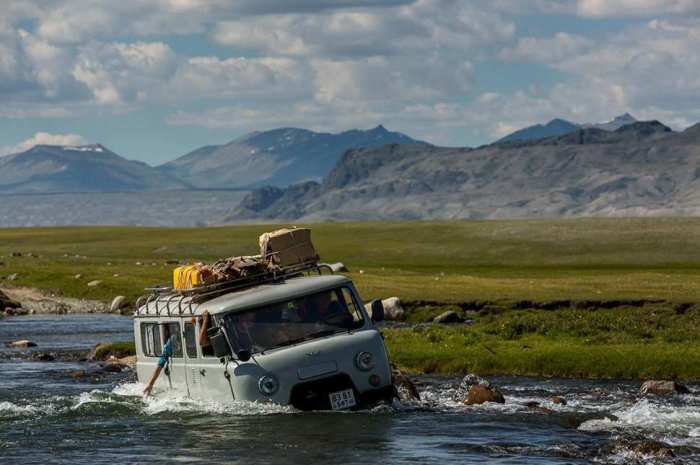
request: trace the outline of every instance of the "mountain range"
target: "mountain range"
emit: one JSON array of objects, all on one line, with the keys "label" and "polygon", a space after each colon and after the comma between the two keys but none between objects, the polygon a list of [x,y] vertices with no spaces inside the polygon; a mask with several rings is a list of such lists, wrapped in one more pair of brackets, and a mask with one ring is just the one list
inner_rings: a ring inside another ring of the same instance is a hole
[{"label": "mountain range", "polygon": [[337,134],[321,133],[295,128],[283,128],[262,132],[253,132],[223,145],[204,146],[163,165],[152,167],[142,162],[127,160],[101,145],[65,146],[38,145],[24,152],[0,157],[0,193],[133,192],[141,192],[188,189],[245,189],[265,185],[284,186],[306,180],[320,180],[331,170],[345,151],[352,148],[369,148],[392,144],[427,144],[398,132],[390,132],[381,125],[369,130],[351,130]]},{"label": "mountain range", "polygon": [[187,188],[186,184],[179,180],[171,178],[143,162],[128,160],[98,144],[78,146],[62,146],[38,145],[24,152],[0,157],[0,193],[110,192],[120,191],[129,192],[141,192]]},{"label": "mountain range", "polygon": [[639,121],[628,113],[616,117],[609,121],[601,123],[587,123],[583,124],[575,123],[560,118],[554,119],[545,124],[538,124],[518,130],[498,140],[497,143],[509,142],[527,140],[535,140],[567,134],[575,131],[579,129],[600,129],[608,131],[614,131],[626,125],[632,124]]},{"label": "mountain range", "polygon": [[198,188],[241,188],[258,187],[263,185],[284,186],[306,180],[320,180],[333,168],[344,152],[352,148],[371,148],[391,144],[426,144],[397,132],[391,132],[380,125],[370,130],[351,130],[337,134],[321,133],[295,128],[283,128],[262,132],[254,132],[223,145],[202,147],[158,168],[162,172]]},{"label": "mountain range", "polygon": [[300,221],[372,219],[441,219],[573,216],[577,215],[634,216],[643,215],[700,214],[700,124],[678,134],[657,121],[632,123],[611,132],[597,128],[582,128],[567,134],[539,140],[494,144],[476,149],[409,145],[391,145],[380,148],[349,150],[322,182],[305,182],[282,189],[269,187],[251,192],[220,222],[261,221]]}]

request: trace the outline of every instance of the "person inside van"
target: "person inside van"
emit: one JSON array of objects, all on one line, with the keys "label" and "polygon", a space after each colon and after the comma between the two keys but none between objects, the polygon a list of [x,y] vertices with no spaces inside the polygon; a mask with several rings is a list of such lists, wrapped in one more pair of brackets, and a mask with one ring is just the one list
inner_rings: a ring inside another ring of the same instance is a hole
[{"label": "person inside van", "polygon": [[207,332],[209,328],[210,322],[210,316],[209,311],[205,310],[202,316],[198,317],[198,321],[200,326],[200,329],[198,337],[198,342],[202,350],[202,354],[205,356],[213,356],[214,354]]},{"label": "person inside van", "polygon": [[153,387],[158,377],[163,369],[169,362],[173,354],[173,339],[176,335],[171,335],[168,339],[166,343],[163,347],[161,355],[158,361],[157,366],[148,384],[144,390],[144,395],[146,396],[150,395]]},{"label": "person inside van", "polygon": [[[307,304],[315,318],[319,322],[326,325],[344,328],[352,325],[353,319],[345,306],[337,299],[337,296],[333,291],[317,293],[309,297]],[[335,295],[336,299],[332,299]]]}]

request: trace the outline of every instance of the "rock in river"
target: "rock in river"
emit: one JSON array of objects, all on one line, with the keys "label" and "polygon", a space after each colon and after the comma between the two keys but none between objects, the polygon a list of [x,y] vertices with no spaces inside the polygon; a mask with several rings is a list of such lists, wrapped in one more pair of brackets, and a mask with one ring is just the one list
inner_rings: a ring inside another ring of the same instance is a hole
[{"label": "rock in river", "polygon": [[669,396],[675,394],[686,394],[690,392],[687,387],[672,380],[651,380],[643,383],[640,390],[640,395],[645,396],[651,394],[659,396]]},{"label": "rock in river", "polygon": [[465,405],[477,405],[489,402],[499,403],[504,404],[505,400],[502,394],[498,390],[494,388],[476,384],[471,386],[468,392],[467,398],[465,401]]},{"label": "rock in river", "polygon": [[27,340],[17,340],[19,341],[7,342],[6,345],[7,347],[14,348],[22,348],[37,347],[37,344],[31,341]]}]

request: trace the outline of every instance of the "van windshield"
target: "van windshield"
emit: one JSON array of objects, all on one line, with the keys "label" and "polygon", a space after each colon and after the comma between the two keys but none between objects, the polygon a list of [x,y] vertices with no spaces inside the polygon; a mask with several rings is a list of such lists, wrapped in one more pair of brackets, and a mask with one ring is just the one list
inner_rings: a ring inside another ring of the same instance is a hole
[{"label": "van windshield", "polygon": [[360,328],[364,325],[364,317],[357,307],[348,288],[338,288],[275,304],[265,306],[246,311],[229,314],[224,319],[224,327],[235,352],[247,350],[253,353],[261,352],[269,349],[291,345],[308,340]]}]

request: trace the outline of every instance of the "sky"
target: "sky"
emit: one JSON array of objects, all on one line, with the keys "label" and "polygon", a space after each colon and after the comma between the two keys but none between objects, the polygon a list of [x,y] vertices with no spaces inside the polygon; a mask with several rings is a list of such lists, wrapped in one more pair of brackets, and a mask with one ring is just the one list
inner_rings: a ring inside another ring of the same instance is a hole
[{"label": "sky", "polygon": [[222,144],[250,131],[290,126],[333,132],[356,128],[365,129],[380,125],[439,145],[474,146],[492,141],[516,129],[558,117],[577,122],[601,122],[628,111],[641,120],[657,119],[679,131],[700,121],[700,0],[99,0],[0,0],[0,155],[20,151],[39,143],[70,145],[99,142],[125,157],[159,165],[202,145]]}]

